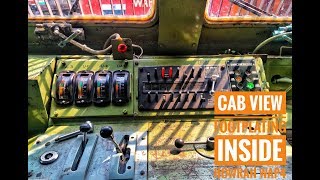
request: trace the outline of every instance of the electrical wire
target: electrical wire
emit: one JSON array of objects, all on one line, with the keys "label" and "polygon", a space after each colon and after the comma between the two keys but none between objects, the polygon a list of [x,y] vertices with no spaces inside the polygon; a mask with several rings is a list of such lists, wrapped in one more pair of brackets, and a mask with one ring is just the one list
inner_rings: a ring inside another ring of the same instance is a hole
[{"label": "electrical wire", "polygon": [[116,33],[113,34],[109,36],[109,37],[105,42],[103,48],[104,49],[107,47],[109,47],[107,46],[111,44],[111,39],[116,39],[121,37],[120,34]]},{"label": "electrical wire", "polygon": [[[291,32],[284,32],[286,33],[282,33],[271,37],[267,39],[262,42],[256,47],[252,53],[253,54],[255,54],[257,51],[270,42],[282,36],[286,35],[290,35],[293,33]],[[287,38],[286,40],[288,41]]]},{"label": "electrical wire", "polygon": [[200,155],[206,158],[210,159],[214,159],[214,157],[205,155],[198,151],[198,149],[197,149],[195,144],[193,144],[194,150]]},{"label": "electrical wire", "polygon": [[134,44],[132,44],[132,46],[140,49],[140,54],[138,55],[133,55],[138,59],[140,59],[141,55],[142,57],[143,52],[143,48],[141,46]]}]

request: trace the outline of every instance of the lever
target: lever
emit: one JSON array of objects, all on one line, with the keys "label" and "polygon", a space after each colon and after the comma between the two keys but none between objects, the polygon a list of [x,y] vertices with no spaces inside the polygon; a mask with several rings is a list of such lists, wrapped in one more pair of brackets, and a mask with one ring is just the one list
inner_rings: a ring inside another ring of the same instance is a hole
[{"label": "lever", "polygon": [[201,77],[202,69],[202,67],[200,67],[198,71],[197,76],[199,79]]},{"label": "lever", "polygon": [[91,128],[91,126],[89,124],[85,123],[79,126],[81,127],[79,128],[80,130],[83,134],[82,147],[84,148],[86,144],[87,140],[87,132],[89,132]]},{"label": "lever", "polygon": [[149,83],[150,81],[150,72],[147,72],[147,79]]},{"label": "lever", "polygon": [[158,75],[157,68],[154,68],[154,78],[157,79],[158,79]]},{"label": "lever", "polygon": [[124,160],[124,155],[118,143],[114,140],[113,129],[111,126],[105,126],[103,127],[102,127],[100,131],[100,135],[102,138],[106,138],[111,140],[115,146],[117,153],[121,153],[122,154],[121,156],[121,160]]},{"label": "lever", "polygon": [[206,141],[204,142],[195,141],[193,142],[184,142],[184,140],[180,139],[176,139],[175,142],[175,147],[177,148],[181,148],[185,145],[194,144],[192,145],[197,144],[206,144],[206,149],[209,150],[213,150],[214,148],[214,137],[208,137]]},{"label": "lever", "polygon": [[58,46],[62,48],[66,46],[66,44],[75,38],[80,34],[83,32],[79,29],[78,29],[74,32],[68,37],[59,43]]},{"label": "lever", "polygon": [[151,91],[149,91],[147,96],[147,100],[150,104],[151,102]]},{"label": "lever", "polygon": [[[81,134],[82,133],[81,130],[78,130],[77,131],[70,133],[60,136],[54,140],[56,141],[54,142],[59,142],[75,137]],[[94,126],[90,121],[86,121],[85,124],[88,124],[90,127],[89,131],[86,132],[88,133],[92,133],[94,130]],[[81,125],[80,128],[81,129]]]},{"label": "lever", "polygon": [[175,92],[171,92],[170,94],[169,101],[172,102],[173,101],[174,93]]}]

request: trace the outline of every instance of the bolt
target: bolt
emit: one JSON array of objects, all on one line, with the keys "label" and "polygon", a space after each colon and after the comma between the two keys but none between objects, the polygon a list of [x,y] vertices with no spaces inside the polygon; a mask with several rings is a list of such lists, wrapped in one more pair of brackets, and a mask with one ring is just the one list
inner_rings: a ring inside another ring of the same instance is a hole
[{"label": "bolt", "polygon": [[57,117],[58,116],[58,112],[56,111],[54,111],[54,116]]},{"label": "bolt", "polygon": [[141,140],[145,140],[145,137],[142,137]]},{"label": "bolt", "polygon": [[64,61],[61,62],[62,66],[66,67],[64,66],[66,66],[66,62]]},{"label": "bolt", "polygon": [[136,66],[140,64],[139,63],[138,61],[135,61],[135,64]]},{"label": "bolt", "polygon": [[140,176],[141,174],[143,176],[145,173],[145,171],[141,170],[140,172]]},{"label": "bolt", "polygon": [[28,172],[28,177],[31,177],[33,174],[33,170],[32,170]]},{"label": "bolt", "polygon": [[44,146],[48,146],[52,143],[48,142],[44,144],[46,145]]},{"label": "bolt", "polygon": [[42,141],[38,140],[37,139],[36,144],[40,144],[41,142]]},{"label": "bolt", "polygon": [[143,104],[139,105],[139,109],[143,109],[145,107],[142,105]]},{"label": "bolt", "polygon": [[123,114],[127,114],[127,112],[128,114],[127,109],[123,109],[122,113],[123,111]]}]

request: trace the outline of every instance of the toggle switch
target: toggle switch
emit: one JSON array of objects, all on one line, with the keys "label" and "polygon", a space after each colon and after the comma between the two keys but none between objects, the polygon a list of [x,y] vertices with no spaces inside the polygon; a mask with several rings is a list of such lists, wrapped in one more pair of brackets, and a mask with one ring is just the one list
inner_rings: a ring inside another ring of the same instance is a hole
[{"label": "toggle switch", "polygon": [[185,95],[184,102],[187,102],[189,97],[190,93],[188,90],[187,93]]},{"label": "toggle switch", "polygon": [[173,72],[173,70],[171,66],[169,69],[169,74],[168,72],[169,78],[172,78]]},{"label": "toggle switch", "polygon": [[151,91],[149,91],[147,96],[147,100],[150,104],[151,102]]},{"label": "toggle switch", "polygon": [[169,101],[172,102],[173,102],[174,93],[172,91],[170,94]]},{"label": "toggle switch", "polygon": [[197,77],[200,78],[202,73],[203,68],[201,67],[200,67],[197,73]]},{"label": "toggle switch", "polygon": [[184,142],[184,140],[180,139],[176,139],[175,142],[175,147],[177,148],[181,148],[185,145],[189,145],[202,144],[206,144],[206,149],[209,150],[213,150],[214,148],[214,137],[208,137],[206,141],[206,142],[197,141],[191,142]]},{"label": "toggle switch", "polygon": [[166,99],[166,96],[164,94],[162,97],[162,103],[165,103]]},{"label": "toggle switch", "polygon": [[165,76],[165,67],[162,67],[161,71],[161,75],[162,79],[163,79],[167,78]]},{"label": "toggle switch", "polygon": [[154,77],[157,81],[158,77],[158,73],[157,68],[154,68]]},{"label": "toggle switch", "polygon": [[176,78],[179,78],[180,67],[177,67],[176,76],[175,74]]},{"label": "toggle switch", "polygon": [[155,100],[157,103],[159,99],[158,95],[158,92],[156,92],[155,95]]},{"label": "toggle switch", "polygon": [[193,78],[194,76],[194,67],[192,67],[190,75],[190,78]]},{"label": "toggle switch", "polygon": [[150,72],[147,72],[147,79],[149,83],[150,81]]},{"label": "toggle switch", "polygon": [[203,94],[201,94],[200,97],[200,104],[206,101],[206,99],[205,99]]}]

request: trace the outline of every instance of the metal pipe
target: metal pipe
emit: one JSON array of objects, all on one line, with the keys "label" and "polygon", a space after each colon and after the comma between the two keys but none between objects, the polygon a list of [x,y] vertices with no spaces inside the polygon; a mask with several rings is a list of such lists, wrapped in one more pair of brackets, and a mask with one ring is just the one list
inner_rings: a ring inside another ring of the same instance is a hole
[{"label": "metal pipe", "polygon": [[[84,44],[82,44],[74,40],[70,40],[70,43],[78,47],[84,51],[86,51],[92,54],[99,55],[105,54],[107,51],[111,50],[112,46],[111,45],[108,47],[102,50],[95,50],[88,47]],[[54,31],[54,35],[55,34],[59,36],[63,39],[65,39],[68,37],[61,33],[60,33],[58,28],[57,27]]]},{"label": "metal pipe", "polygon": [[256,47],[252,53],[254,54],[261,48],[270,42],[284,35],[290,35],[293,33],[291,32],[284,32],[286,33],[282,33],[271,37],[265,40]]}]

